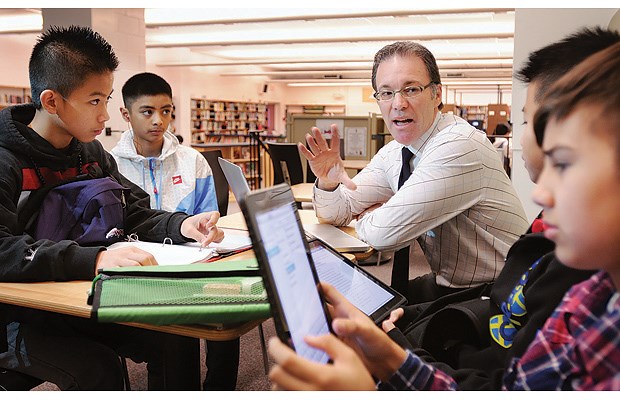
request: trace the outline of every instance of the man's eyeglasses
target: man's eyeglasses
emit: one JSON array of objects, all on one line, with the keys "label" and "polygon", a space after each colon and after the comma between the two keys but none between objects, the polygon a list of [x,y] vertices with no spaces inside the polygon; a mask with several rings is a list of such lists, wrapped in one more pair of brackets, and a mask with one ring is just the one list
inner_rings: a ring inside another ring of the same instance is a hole
[{"label": "man's eyeglasses", "polygon": [[397,93],[400,93],[402,97],[407,98],[413,98],[419,96],[425,89],[436,83],[431,81],[430,83],[424,86],[408,86],[396,91],[387,89],[378,91],[372,95],[376,100],[380,102],[393,100],[393,99]]}]

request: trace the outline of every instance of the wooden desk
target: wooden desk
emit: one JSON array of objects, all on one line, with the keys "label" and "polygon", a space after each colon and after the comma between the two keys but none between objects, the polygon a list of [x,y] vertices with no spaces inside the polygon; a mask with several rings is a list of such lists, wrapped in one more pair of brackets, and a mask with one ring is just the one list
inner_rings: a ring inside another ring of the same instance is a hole
[{"label": "wooden desk", "polygon": [[[91,281],[72,281],[68,282],[5,283],[0,281],[0,303],[8,304],[85,318],[91,318],[91,307],[87,303],[88,292],[91,287]],[[122,323],[125,325],[184,336],[217,341],[224,341],[238,338],[261,324],[265,320],[256,320],[222,327],[218,327],[203,325],[154,325],[139,323]],[[242,213],[235,213],[221,218],[218,223],[219,227],[241,230],[248,230]],[[319,223],[313,210],[299,210],[300,217],[303,224]],[[250,250],[227,258],[223,260],[245,259],[254,257],[254,252]],[[355,236],[355,229],[351,226],[339,228],[348,233]]]},{"label": "wooden desk", "polygon": [[[87,303],[88,292],[92,283],[88,281],[71,281],[65,282],[10,283],[0,282],[0,303],[9,304],[74,316],[85,318],[91,318],[91,307]],[[138,323],[123,323],[126,325],[190,337],[219,341],[223,341],[235,339],[248,332],[260,324],[263,320],[257,320],[223,327],[225,328],[203,325],[153,325]],[[249,251],[226,259],[230,260],[236,258],[240,259],[249,257],[253,257],[253,252]]]},{"label": "wooden desk", "polygon": [[367,160],[343,160],[343,164],[345,169],[355,169],[358,173],[368,165],[369,161]]},{"label": "wooden desk", "polygon": [[296,202],[313,202],[313,191],[314,183],[299,183],[301,184],[292,185],[291,188],[294,198]]}]

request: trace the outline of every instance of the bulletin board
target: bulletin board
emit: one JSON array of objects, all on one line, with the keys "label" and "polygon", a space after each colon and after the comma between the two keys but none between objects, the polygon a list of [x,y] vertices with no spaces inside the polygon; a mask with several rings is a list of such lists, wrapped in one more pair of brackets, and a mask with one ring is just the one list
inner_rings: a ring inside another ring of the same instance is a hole
[{"label": "bulletin board", "polygon": [[314,116],[309,116],[305,115],[301,116],[294,115],[288,134],[289,141],[295,143],[305,143],[305,134],[311,132],[312,127],[316,126],[326,133],[325,137],[331,139],[331,135],[330,128],[331,124],[337,124],[340,130],[341,146],[341,156],[344,159],[359,160],[369,160],[371,157],[370,147],[371,143],[371,133],[369,117],[344,116],[340,117],[328,116],[330,117]]}]

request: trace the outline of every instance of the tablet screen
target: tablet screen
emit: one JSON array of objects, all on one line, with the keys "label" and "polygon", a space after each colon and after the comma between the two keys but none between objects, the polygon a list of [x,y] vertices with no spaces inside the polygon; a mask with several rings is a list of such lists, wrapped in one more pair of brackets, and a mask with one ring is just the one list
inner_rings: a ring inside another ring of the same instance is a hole
[{"label": "tablet screen", "polygon": [[315,240],[309,243],[315,267],[320,280],[329,283],[345,296],[349,302],[350,302],[367,315],[371,316],[378,310],[390,302],[395,296],[379,285],[358,269],[346,263],[340,255],[334,253],[322,245],[321,242]]},{"label": "tablet screen", "polygon": [[293,346],[298,354],[308,359],[325,363],[330,358],[324,352],[308,346],[303,339],[307,335],[323,335],[329,333],[328,323],[320,296],[317,289],[315,280],[296,218],[296,214],[291,208],[295,204],[286,204],[256,214],[256,220],[268,260],[269,266],[286,324],[290,333]]}]

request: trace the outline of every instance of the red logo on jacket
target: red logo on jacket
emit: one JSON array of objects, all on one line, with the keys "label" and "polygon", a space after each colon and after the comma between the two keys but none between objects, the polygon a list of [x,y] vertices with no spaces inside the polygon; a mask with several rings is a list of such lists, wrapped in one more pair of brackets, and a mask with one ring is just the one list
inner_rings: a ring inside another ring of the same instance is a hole
[{"label": "red logo on jacket", "polygon": [[173,185],[180,184],[182,183],[182,177],[179,175],[172,177],[172,181]]}]

